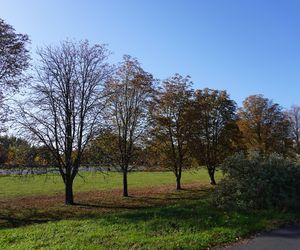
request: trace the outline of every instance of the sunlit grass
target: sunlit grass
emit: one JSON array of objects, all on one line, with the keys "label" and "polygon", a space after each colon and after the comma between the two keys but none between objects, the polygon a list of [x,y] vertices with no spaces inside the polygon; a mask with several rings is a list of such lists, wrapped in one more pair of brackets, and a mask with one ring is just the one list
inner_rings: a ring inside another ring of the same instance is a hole
[{"label": "sunlit grass", "polygon": [[[118,212],[110,214],[99,214],[91,218],[87,218],[64,220],[53,222],[10,229],[1,230],[0,245],[0,249],[206,249],[210,247],[222,245],[226,243],[233,242],[240,238],[261,230],[270,229],[287,221],[294,220],[300,216],[295,213],[283,213],[271,211],[254,211],[244,212],[232,210],[223,210],[212,207],[205,196],[201,197],[197,196],[197,200],[185,200],[172,205],[150,208],[146,208],[129,212]],[[178,196],[183,195],[179,191]]]},{"label": "sunlit grass", "polygon": [[[83,173],[83,178],[77,177],[75,184],[75,192],[82,193],[76,197],[77,205],[71,207],[63,205],[61,200],[49,201],[41,197],[34,198],[35,195],[43,195],[63,194],[63,183],[58,175],[43,175],[23,178],[15,177],[0,177],[0,184],[2,188],[0,198],[0,249],[164,249],[205,249],[230,243],[259,231],[272,229],[287,222],[297,220],[300,216],[299,212],[283,212],[270,210],[250,211],[229,210],[217,208],[210,202],[210,196],[212,189],[209,184],[209,179],[205,170],[184,172],[182,182],[187,188],[181,191],[175,191],[175,178],[171,172],[138,172],[130,173],[129,178],[130,189],[134,190],[132,197],[122,198],[121,193],[113,191],[122,187],[122,176],[117,173],[102,174],[98,173]],[[169,187],[168,183],[174,185],[174,189]],[[222,178],[219,172],[216,177]],[[97,193],[88,191],[101,191]],[[199,183],[192,186],[191,183]]]},{"label": "sunlit grass", "polygon": [[[64,191],[64,187],[62,179],[58,174],[48,174],[46,175],[9,176],[0,176],[0,198],[4,198],[21,196],[42,195],[49,195],[63,193]],[[81,192],[97,190],[122,189],[122,177],[121,173],[111,172],[105,173],[82,173],[74,179],[74,192]],[[133,172],[128,175],[129,191],[131,187],[144,187],[159,186],[169,184],[175,184],[175,178],[173,172]],[[182,184],[194,182],[209,183],[209,178],[206,170],[204,169],[194,171],[185,171],[182,176]],[[217,177],[220,178],[221,174],[217,172]]]}]

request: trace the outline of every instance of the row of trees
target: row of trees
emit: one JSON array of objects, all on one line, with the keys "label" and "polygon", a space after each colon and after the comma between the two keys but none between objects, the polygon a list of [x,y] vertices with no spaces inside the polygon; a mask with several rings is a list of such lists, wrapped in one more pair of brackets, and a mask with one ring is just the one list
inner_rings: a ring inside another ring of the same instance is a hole
[{"label": "row of trees", "polygon": [[[36,52],[39,59],[35,72],[24,78],[24,70],[28,67],[29,55],[25,45],[29,42],[27,36],[16,34],[10,26],[1,21],[0,26],[1,32],[0,43],[8,37],[8,42],[3,44],[0,62],[0,79],[2,97],[5,89],[17,90],[17,83],[26,83],[26,95],[22,100],[15,98],[14,113],[14,122],[25,139],[42,152],[47,152],[52,166],[57,168],[65,185],[65,204],[73,204],[73,182],[78,173],[81,164],[103,165],[118,168],[123,174],[123,195],[128,196],[127,174],[134,167],[164,168],[173,171],[176,178],[176,188],[181,189],[181,178],[183,169],[188,168],[194,163],[206,166],[212,183],[216,184],[214,176],[217,167],[226,157],[235,152],[257,150],[265,154],[276,152],[283,155],[296,157],[299,152],[299,128],[300,108],[294,106],[290,113],[285,112],[279,105],[260,95],[249,96],[243,103],[243,107],[238,109],[236,104],[225,91],[206,89],[193,90],[190,77],[177,74],[161,82],[145,71],[137,60],[129,56],[124,56],[122,62],[117,65],[110,65],[107,60],[110,53],[103,44],[90,45],[87,41],[78,42],[66,41],[56,46],[47,46]],[[16,50],[10,50],[10,46],[16,46]],[[11,59],[14,63],[8,64]]]},{"label": "row of trees", "polygon": [[8,168],[10,169],[15,168],[20,170],[23,168],[48,167],[51,167],[53,161],[53,157],[46,147],[42,146],[38,147],[33,145],[27,140],[22,138],[18,138],[14,136],[6,136],[0,136],[0,166],[3,168]]}]

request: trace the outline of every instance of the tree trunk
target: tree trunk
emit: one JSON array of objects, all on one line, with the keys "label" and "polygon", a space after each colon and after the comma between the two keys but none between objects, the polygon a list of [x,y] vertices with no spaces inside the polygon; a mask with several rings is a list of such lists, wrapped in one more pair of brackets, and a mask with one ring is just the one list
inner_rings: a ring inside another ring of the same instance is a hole
[{"label": "tree trunk", "polygon": [[211,167],[208,167],[208,171],[211,182],[210,184],[212,185],[216,185],[215,176],[215,169]]},{"label": "tree trunk", "polygon": [[127,170],[123,170],[123,195],[124,197],[128,197],[128,190],[127,175]]},{"label": "tree trunk", "polygon": [[66,177],[65,186],[65,204],[68,205],[72,205],[74,204],[73,189],[73,181],[71,177]]},{"label": "tree trunk", "polygon": [[181,188],[181,175],[177,175],[179,176],[176,176],[176,190],[180,190]]}]

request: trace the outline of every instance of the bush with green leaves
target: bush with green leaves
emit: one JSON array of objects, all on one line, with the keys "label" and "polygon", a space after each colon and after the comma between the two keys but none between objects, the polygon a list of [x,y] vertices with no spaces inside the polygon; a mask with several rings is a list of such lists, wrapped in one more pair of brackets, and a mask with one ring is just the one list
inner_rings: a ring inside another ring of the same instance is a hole
[{"label": "bush with green leaves", "polygon": [[213,197],[214,202],[220,206],[241,208],[242,209],[247,209],[251,208],[256,209],[272,208],[277,209],[285,209],[300,208],[300,164],[289,159],[286,159],[276,154],[265,156],[255,152],[247,156],[242,153],[238,153],[226,159],[221,168],[224,174],[224,178],[216,189]]}]

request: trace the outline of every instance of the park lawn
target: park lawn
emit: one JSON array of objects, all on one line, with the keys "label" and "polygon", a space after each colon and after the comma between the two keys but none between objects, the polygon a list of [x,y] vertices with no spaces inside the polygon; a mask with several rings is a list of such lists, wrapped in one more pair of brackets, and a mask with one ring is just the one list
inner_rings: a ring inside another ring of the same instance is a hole
[{"label": "park lawn", "polygon": [[[181,191],[147,197],[151,199],[161,199],[170,198],[171,204],[162,204],[158,206],[108,213],[98,213],[85,218],[83,216],[37,224],[22,226],[16,228],[0,230],[0,249],[205,249],[234,242],[241,238],[262,230],[268,230],[285,223],[299,218],[299,213],[287,213],[271,211],[240,211],[219,209],[211,205],[209,195],[211,189],[204,186]],[[98,207],[80,207],[84,212]],[[130,203],[133,198],[125,198],[126,202]]]},{"label": "park lawn", "polygon": [[175,191],[174,176],[170,173],[153,172],[131,173],[129,177],[130,183],[130,197],[124,199],[121,195],[121,175],[114,173],[106,176],[90,173],[84,173],[84,179],[78,178],[75,184],[75,206],[65,206],[62,183],[58,176],[39,176],[22,179],[14,177],[1,177],[0,182],[4,189],[0,202],[0,249],[125,249],[205,249],[228,244],[257,232],[271,229],[300,218],[300,212],[284,212],[267,210],[261,211],[247,211],[229,210],[217,208],[210,202],[212,189],[205,169],[194,172],[183,172],[183,190]]},{"label": "park lawn", "polygon": [[[0,198],[21,197],[39,195],[49,195],[60,194],[64,192],[64,185],[61,177],[57,174],[44,174],[42,175],[30,175],[20,176],[16,175],[12,176],[0,176]],[[90,173],[85,172],[76,177],[74,183],[74,192],[83,192],[99,190],[106,190],[122,188],[122,174],[114,172],[98,173],[100,172]],[[175,175],[171,172],[131,172],[128,176],[129,193],[131,188],[140,187],[155,187],[170,184],[175,184]],[[188,171],[184,171],[182,177],[182,184],[190,183],[194,182],[209,183],[209,178],[206,169],[199,169],[201,170]],[[216,172],[217,179],[221,178],[221,172]]]}]

